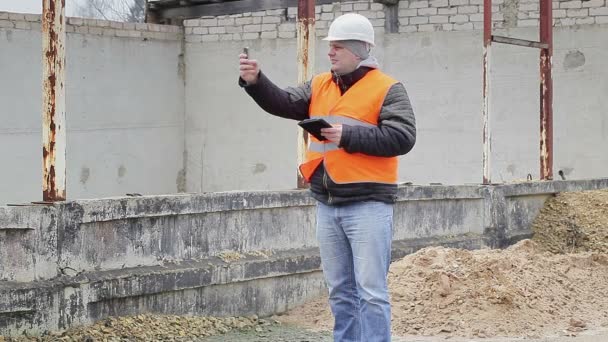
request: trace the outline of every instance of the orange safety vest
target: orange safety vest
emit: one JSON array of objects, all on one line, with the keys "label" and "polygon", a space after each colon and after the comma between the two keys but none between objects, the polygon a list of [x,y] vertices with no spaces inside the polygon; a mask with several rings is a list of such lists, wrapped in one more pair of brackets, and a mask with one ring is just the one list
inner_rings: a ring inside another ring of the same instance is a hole
[{"label": "orange safety vest", "polygon": [[[384,100],[389,90],[397,81],[378,70],[374,69],[370,71],[361,79],[353,85],[342,95],[338,86],[332,79],[331,73],[327,72],[314,77],[311,84],[312,92],[309,114],[310,118],[321,117],[331,124],[341,124],[353,126],[377,127],[380,113]],[[328,176],[337,184],[367,182],[397,184],[397,177],[398,158],[372,156],[361,153],[348,153],[333,142],[328,141],[320,141],[310,134],[309,141],[305,162],[298,167],[303,177],[309,182],[316,168],[323,162]]]}]

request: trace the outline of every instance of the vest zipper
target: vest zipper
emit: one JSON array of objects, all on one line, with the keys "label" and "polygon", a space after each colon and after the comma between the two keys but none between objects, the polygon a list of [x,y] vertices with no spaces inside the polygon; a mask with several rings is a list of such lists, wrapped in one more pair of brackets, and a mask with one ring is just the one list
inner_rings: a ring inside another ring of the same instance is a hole
[{"label": "vest zipper", "polygon": [[327,182],[327,168],[326,170],[325,165],[324,163],[324,168],[323,183],[328,195],[328,204],[331,204],[332,200],[331,194],[328,187]]}]

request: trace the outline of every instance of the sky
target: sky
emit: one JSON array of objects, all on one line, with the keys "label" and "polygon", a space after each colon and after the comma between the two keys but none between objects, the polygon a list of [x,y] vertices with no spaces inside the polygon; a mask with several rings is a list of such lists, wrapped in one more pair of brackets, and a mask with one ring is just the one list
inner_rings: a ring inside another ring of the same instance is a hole
[{"label": "sky", "polygon": [[[43,0],[0,0],[0,11],[12,12],[25,13],[29,13],[40,14],[42,11],[42,4]],[[66,16],[73,16],[74,6],[78,0],[66,0]]]}]

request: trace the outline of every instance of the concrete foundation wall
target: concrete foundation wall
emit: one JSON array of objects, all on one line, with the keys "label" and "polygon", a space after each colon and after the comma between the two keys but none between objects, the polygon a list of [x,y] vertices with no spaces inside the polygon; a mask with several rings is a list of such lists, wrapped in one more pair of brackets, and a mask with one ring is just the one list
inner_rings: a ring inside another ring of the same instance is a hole
[{"label": "concrete foundation wall", "polygon": [[[147,194],[174,193],[183,190],[184,120],[184,83],[182,61],[182,35],[179,28],[145,24],[139,25],[95,20],[69,19],[66,49],[67,194],[68,198],[90,198],[137,193]],[[0,203],[22,203],[42,200],[42,47],[39,15],[8,14],[0,12],[0,120],[0,155],[2,159],[0,173]]]},{"label": "concrete foundation wall", "polygon": [[[88,323],[112,315],[124,315],[145,312],[211,315],[233,315],[256,314],[263,316],[282,312],[326,291],[320,268],[320,258],[315,237],[315,203],[304,190],[278,192],[240,192],[71,201],[48,206],[39,205],[0,207],[0,334],[18,335],[24,332],[32,334]],[[608,188],[608,179],[527,183],[498,186],[406,186],[400,188],[395,209],[393,240],[393,258],[399,258],[431,244],[465,248],[501,247],[531,235],[531,224],[547,198],[558,192]]]}]

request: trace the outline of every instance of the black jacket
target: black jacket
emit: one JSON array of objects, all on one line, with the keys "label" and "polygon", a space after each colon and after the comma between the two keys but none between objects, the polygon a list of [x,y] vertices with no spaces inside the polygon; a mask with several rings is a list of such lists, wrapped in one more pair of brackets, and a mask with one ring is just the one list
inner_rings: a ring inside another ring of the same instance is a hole
[{"label": "black jacket", "polygon": [[[383,103],[377,127],[368,127],[343,125],[342,135],[339,146],[349,153],[362,153],[374,156],[391,157],[408,153],[414,145],[416,137],[415,118],[406,90],[400,82],[390,88]],[[239,83],[260,107],[269,113],[280,117],[297,120],[307,119],[312,91],[310,81],[298,87],[279,88],[260,71],[258,82],[252,85],[248,85],[240,78]],[[311,191],[314,198],[326,204],[338,204],[356,201],[371,200],[376,200],[392,204],[396,200],[397,185],[372,183],[336,184],[326,173],[322,163],[311,177]],[[334,74],[333,81],[340,86],[343,95],[355,83],[362,78],[371,69],[366,67],[360,67],[352,73],[340,76]]]}]

